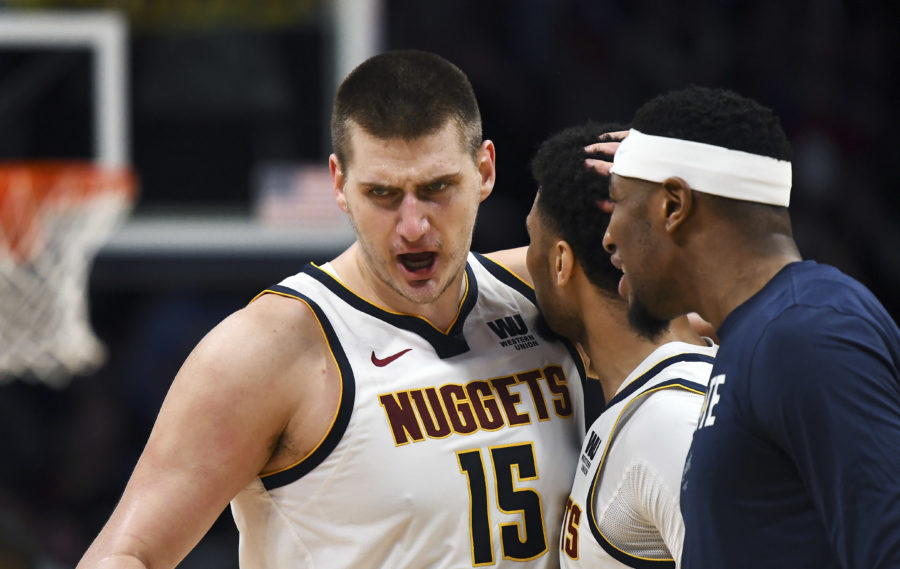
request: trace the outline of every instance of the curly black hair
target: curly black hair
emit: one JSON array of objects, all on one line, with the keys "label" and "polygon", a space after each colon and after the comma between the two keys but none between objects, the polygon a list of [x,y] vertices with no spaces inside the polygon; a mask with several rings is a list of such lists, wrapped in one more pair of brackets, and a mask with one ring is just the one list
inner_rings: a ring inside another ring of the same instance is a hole
[{"label": "curly black hair", "polygon": [[589,122],[582,125],[568,128],[553,135],[542,143],[531,162],[531,170],[539,187],[536,210],[544,224],[570,244],[589,281],[600,289],[616,295],[621,272],[611,264],[610,256],[604,249],[601,242],[609,223],[610,215],[600,209],[599,202],[609,198],[609,178],[585,166],[585,159],[591,157],[612,161],[612,155],[594,154],[588,156],[583,147],[599,141],[601,135],[628,128],[618,124],[603,124]]},{"label": "curly black hair", "polygon": [[772,110],[751,99],[729,90],[692,85],[684,89],[671,91],[653,98],[638,109],[633,118],[632,127],[645,134],[675,138],[714,145],[782,160],[790,161],[792,156],[790,144],[778,118]]}]

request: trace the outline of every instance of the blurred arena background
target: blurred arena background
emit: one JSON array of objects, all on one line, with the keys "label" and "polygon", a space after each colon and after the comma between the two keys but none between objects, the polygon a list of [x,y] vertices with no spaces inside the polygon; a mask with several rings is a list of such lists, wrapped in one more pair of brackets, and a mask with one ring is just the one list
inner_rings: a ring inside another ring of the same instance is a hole
[{"label": "blurred arena background", "polygon": [[[135,169],[141,188],[130,218],[100,251],[92,265],[88,289],[91,325],[108,350],[104,365],[54,388],[25,377],[0,383],[0,569],[72,567],[110,513],[139,454],[170,381],[191,348],[218,321],[309,260],[322,261],[341,251],[352,237],[332,206],[327,177],[329,103],[338,80],[364,57],[385,49],[416,48],[437,52],[459,65],[471,78],[482,108],[485,134],[498,148],[498,180],[494,194],[483,206],[473,248],[483,252],[527,243],[523,222],[535,190],[527,164],[540,141],[557,130],[589,119],[626,121],[638,105],[659,92],[692,83],[733,88],[772,107],[781,116],[795,150],[792,212],[796,237],[805,257],[831,263],[870,286],[896,319],[900,313],[900,233],[897,5],[873,0],[694,0],[683,4],[656,0],[252,0],[0,0],[0,19],[14,13],[79,15],[110,12],[125,28],[121,139],[112,153]],[[11,45],[0,36],[0,160],[71,157],[90,160],[98,155],[96,55],[90,48]],[[181,568],[237,568],[236,532],[228,510]]]}]

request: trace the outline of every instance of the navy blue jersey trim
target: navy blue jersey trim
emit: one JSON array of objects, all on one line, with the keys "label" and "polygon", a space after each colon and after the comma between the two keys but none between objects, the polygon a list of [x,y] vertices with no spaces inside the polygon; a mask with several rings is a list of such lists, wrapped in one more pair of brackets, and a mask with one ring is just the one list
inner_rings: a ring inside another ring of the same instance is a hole
[{"label": "navy blue jersey trim", "polygon": [[334,294],[355,309],[377,318],[395,327],[415,333],[431,344],[440,359],[445,359],[465,353],[470,349],[462,333],[465,320],[475,305],[478,297],[478,285],[473,271],[467,263],[465,268],[468,286],[466,296],[462,301],[456,321],[447,333],[442,332],[422,318],[416,316],[389,312],[369,302],[355,294],[325,271],[310,263],[305,266],[302,271],[324,285]]},{"label": "navy blue jersey trim", "polygon": [[260,477],[265,489],[270,490],[284,486],[302,478],[325,460],[335,448],[343,436],[349,423],[355,399],[355,381],[352,369],[331,324],[319,306],[308,297],[292,289],[281,285],[275,285],[265,291],[296,298],[304,302],[313,311],[323,330],[330,349],[338,365],[342,384],[341,400],[334,422],[325,438],[313,452],[298,463],[282,471]]},{"label": "navy blue jersey trim", "polygon": [[473,270],[467,262],[465,269],[468,286],[467,293],[461,304],[458,317],[447,333],[447,336],[460,338],[466,346],[466,351],[468,351],[468,346],[463,338],[463,330],[466,319],[476,305],[478,298],[478,283]]},{"label": "navy blue jersey trim", "polygon": [[[608,408],[629,397],[653,378],[663,369],[676,363],[683,362],[702,362],[711,364],[714,363],[714,357],[697,353],[683,353],[667,358],[658,363],[632,382],[622,391],[612,398],[606,406]],[[694,384],[696,388],[700,388],[705,394],[706,388],[699,384]]]},{"label": "navy blue jersey trim", "polygon": [[636,558],[624,553],[607,542],[602,539],[598,539],[599,545],[612,557],[623,564],[636,569],[674,569],[676,566],[674,560],[656,560]]},{"label": "navy blue jersey trim", "polygon": [[530,300],[533,304],[537,305],[535,290],[506,268],[481,254],[472,252],[473,255],[490,274],[503,283],[512,288]]},{"label": "navy blue jersey trim", "polygon": [[708,392],[708,386],[703,384],[688,380],[682,379],[672,379],[658,384],[653,387],[654,390],[673,386],[677,386],[698,392],[704,395]]}]

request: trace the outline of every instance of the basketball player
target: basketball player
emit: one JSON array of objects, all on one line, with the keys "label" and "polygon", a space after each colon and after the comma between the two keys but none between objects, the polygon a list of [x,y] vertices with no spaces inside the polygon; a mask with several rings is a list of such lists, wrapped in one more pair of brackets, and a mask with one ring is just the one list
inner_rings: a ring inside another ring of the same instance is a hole
[{"label": "basketball player", "polygon": [[713,567],[872,568],[900,567],[900,332],[871,291],[832,267],[803,260],[793,240],[788,209],[791,186],[791,148],[776,116],[758,103],[729,91],[694,87],[656,97],[636,112],[630,132],[615,154],[610,191],[615,206],[604,244],[625,272],[632,304],[643,304],[651,316],[664,319],[695,310],[715,327],[720,341],[705,406],[685,468],[681,495],[686,534],[681,565],[688,569]]},{"label": "basketball player", "polygon": [[[469,250],[479,203],[491,193],[495,177],[495,146],[482,138],[480,114],[471,85],[461,70],[434,54],[406,51],[377,55],[358,66],[338,87],[332,118],[333,153],[329,160],[336,200],[352,221],[358,239],[347,251],[323,266],[311,265],[267,290],[212,330],[187,359],[170,389],[145,449],[113,515],[79,564],[79,568],[172,568],[194,547],[229,502],[240,533],[240,565],[245,569],[346,568],[556,567],[559,524],[584,430],[583,365],[569,343],[539,335],[533,289],[510,270]],[[524,248],[508,257],[520,276],[525,276]]]},{"label": "basketball player", "polygon": [[[681,473],[703,401],[716,348],[712,341],[698,336],[684,315],[669,321],[646,318],[635,304],[629,307],[618,291],[621,274],[599,243],[610,219],[597,205],[608,199],[608,177],[585,168],[585,146],[615,128],[590,123],[559,132],[541,145],[531,165],[540,189],[526,223],[531,240],[527,258],[540,307],[553,330],[581,344],[601,382],[606,408],[588,431],[578,462],[562,528],[559,553],[562,567],[618,568],[647,565],[672,566],[680,557],[684,529],[678,503]],[[623,294],[628,294],[625,280]]]}]

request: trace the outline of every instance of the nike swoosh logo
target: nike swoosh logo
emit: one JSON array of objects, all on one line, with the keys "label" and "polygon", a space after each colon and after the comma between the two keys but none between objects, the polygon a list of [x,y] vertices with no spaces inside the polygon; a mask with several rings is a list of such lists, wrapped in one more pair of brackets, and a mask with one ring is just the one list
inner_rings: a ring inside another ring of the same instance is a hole
[{"label": "nike swoosh logo", "polygon": [[378,358],[372,350],[371,357],[371,361],[375,366],[379,367],[383,367],[389,364],[397,359],[411,350],[411,348],[408,348],[401,351],[391,355],[384,358]]}]

